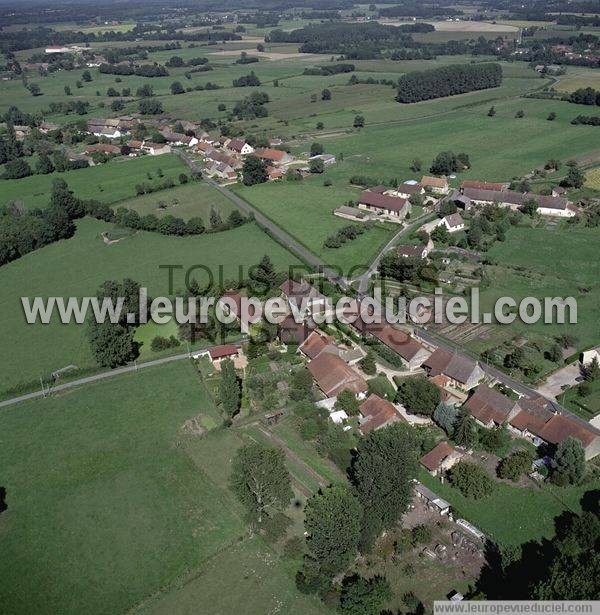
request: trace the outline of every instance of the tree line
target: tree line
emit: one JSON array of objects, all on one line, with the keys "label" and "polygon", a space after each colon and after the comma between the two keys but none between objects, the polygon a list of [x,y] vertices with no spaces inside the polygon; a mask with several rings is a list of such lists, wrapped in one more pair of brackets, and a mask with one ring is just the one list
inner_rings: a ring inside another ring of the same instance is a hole
[{"label": "tree line", "polygon": [[499,64],[494,63],[451,65],[424,71],[419,71],[406,74],[400,77],[398,81],[398,93],[395,99],[401,103],[411,103],[489,88],[498,87],[502,81],[502,70]]},{"label": "tree line", "polygon": [[164,66],[156,64],[145,64],[137,66],[119,64],[115,65],[106,63],[102,63],[98,68],[99,72],[104,74],[127,75],[133,75],[145,77],[159,77],[168,76],[169,72]]}]

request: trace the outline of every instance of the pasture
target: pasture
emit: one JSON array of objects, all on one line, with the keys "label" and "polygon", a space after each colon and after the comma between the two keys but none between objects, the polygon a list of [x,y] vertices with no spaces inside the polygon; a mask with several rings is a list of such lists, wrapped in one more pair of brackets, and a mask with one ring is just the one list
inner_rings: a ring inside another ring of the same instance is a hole
[{"label": "pasture", "polygon": [[[34,175],[17,180],[0,180],[0,186],[2,193],[0,204],[4,204],[10,201],[18,201],[28,209],[47,206],[51,192],[53,179],[65,180],[76,196],[83,199],[93,199],[109,204],[134,197],[136,193],[135,186],[140,183],[156,184],[168,177],[177,183],[180,172],[189,174],[189,170],[179,157],[173,154],[165,154],[160,156],[143,156],[135,158],[117,157],[104,164],[96,165],[92,167],[45,175]],[[159,178],[159,170],[164,176]]]},{"label": "pasture", "polygon": [[0,430],[5,439],[0,455],[8,507],[0,519],[3,553],[0,569],[0,591],[5,612],[70,613],[166,612],[183,613],[210,603],[213,613],[228,613],[235,605],[248,613],[263,614],[278,604],[308,613],[324,612],[317,599],[296,593],[291,569],[259,538],[248,541],[239,505],[228,488],[230,459],[243,440],[234,432],[217,429],[202,436],[186,433],[183,423],[195,417],[217,425],[222,419],[194,367],[185,361],[144,370],[49,398],[15,406],[0,414]]},{"label": "pasture", "polygon": [[[221,279],[236,279],[239,265],[246,267],[258,263],[264,254],[269,254],[279,271],[299,262],[252,223],[220,233],[186,237],[165,236],[155,233],[139,232],[111,245],[102,242],[101,233],[113,229],[114,225],[86,218],[79,221],[76,235],[72,238],[44,247],[0,268],[0,280],[3,290],[0,306],[3,316],[0,333],[4,348],[11,348],[10,353],[2,353],[1,364],[0,393],[24,385],[35,386],[40,376],[71,364],[83,369],[96,367],[86,338],[85,325],[61,324],[56,316],[47,324],[26,324],[19,297],[52,296],[72,297],[92,296],[103,281],[130,277],[148,288],[150,296],[169,295],[168,271],[160,266],[173,265],[180,268],[173,273],[174,293],[185,289],[185,274],[189,266],[205,266],[212,272],[216,283]],[[199,268],[191,272],[190,277],[204,284],[208,279],[206,272]]]}]

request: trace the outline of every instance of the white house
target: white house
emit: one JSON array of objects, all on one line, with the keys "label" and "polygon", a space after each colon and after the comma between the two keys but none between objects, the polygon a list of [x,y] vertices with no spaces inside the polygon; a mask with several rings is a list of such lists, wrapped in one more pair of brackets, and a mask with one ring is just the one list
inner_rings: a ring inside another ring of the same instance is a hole
[{"label": "white house", "polygon": [[442,219],[442,223],[450,233],[456,232],[465,229],[465,223],[459,213],[455,213],[450,215],[446,216]]}]

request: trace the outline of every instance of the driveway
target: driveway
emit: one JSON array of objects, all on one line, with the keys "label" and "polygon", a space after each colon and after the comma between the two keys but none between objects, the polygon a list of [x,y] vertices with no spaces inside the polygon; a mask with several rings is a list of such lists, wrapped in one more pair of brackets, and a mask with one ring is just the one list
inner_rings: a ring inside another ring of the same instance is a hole
[{"label": "driveway", "polygon": [[571,387],[577,384],[577,378],[581,376],[579,361],[558,370],[549,375],[544,383],[539,387],[536,390],[544,396],[556,399],[562,392],[564,386]]}]

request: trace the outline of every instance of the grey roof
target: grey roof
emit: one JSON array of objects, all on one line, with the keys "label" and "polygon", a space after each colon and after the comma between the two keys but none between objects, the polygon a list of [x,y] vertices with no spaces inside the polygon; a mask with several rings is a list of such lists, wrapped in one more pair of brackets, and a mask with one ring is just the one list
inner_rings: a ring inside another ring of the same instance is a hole
[{"label": "grey roof", "polygon": [[479,189],[465,188],[463,192],[466,197],[475,201],[482,201],[494,203],[507,203],[522,206],[528,198],[526,194],[508,190],[504,191],[486,190]]},{"label": "grey roof", "polygon": [[455,213],[445,216],[445,219],[450,227],[456,227],[462,225],[464,225],[464,221],[460,214],[458,213]]}]

